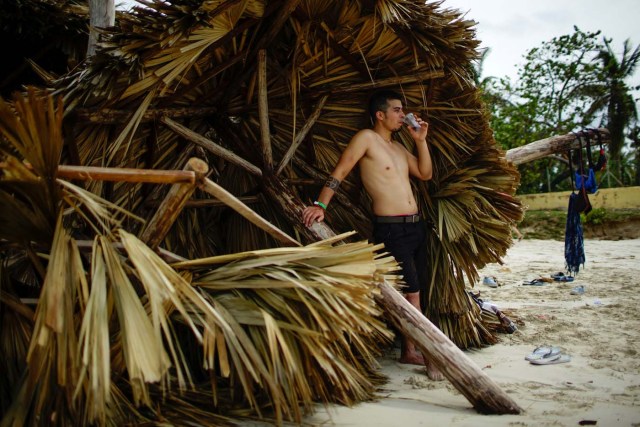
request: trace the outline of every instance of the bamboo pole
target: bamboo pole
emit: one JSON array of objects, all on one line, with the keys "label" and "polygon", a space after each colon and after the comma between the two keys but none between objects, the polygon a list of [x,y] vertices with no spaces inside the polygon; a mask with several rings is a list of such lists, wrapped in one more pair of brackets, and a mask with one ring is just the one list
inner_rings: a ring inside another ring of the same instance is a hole
[{"label": "bamboo pole", "polygon": [[258,78],[258,107],[260,126],[263,167],[263,170],[271,172],[273,169],[273,159],[270,134],[268,111],[267,70],[266,51],[262,48],[258,53],[258,64],[257,68]]},{"label": "bamboo pole", "polygon": [[147,224],[140,235],[140,239],[153,249],[157,248],[168,232],[182,210],[186,202],[191,196],[195,190],[199,181],[204,178],[209,169],[208,165],[200,159],[196,158],[190,158],[185,166],[185,170],[193,171],[197,177],[196,182],[175,184],[171,187],[163,202],[152,218]]},{"label": "bamboo pole", "polygon": [[297,246],[301,246],[300,243],[266,220],[222,187],[206,178],[200,184],[200,188],[221,201],[258,227],[266,232],[279,241],[289,245]]},{"label": "bamboo pole", "polygon": [[[140,169],[132,168],[111,168],[86,166],[58,165],[57,177],[70,180],[93,181],[99,180],[108,181],[145,183],[168,184],[186,183],[193,184],[196,182],[196,174],[192,171],[183,170],[179,171]],[[0,162],[0,170],[3,166]]]},{"label": "bamboo pole", "polygon": [[179,135],[192,142],[200,146],[206,150],[240,167],[250,173],[257,176],[262,176],[262,170],[229,150],[222,147],[201,135],[167,117],[164,117],[159,120]]},{"label": "bamboo pole", "polygon": [[[554,136],[533,142],[520,147],[513,148],[506,152],[506,160],[515,165],[519,165],[546,157],[552,154],[578,148],[579,144],[578,137],[582,138],[589,137],[595,144],[600,143],[605,144],[610,141],[610,135],[608,129],[604,128],[581,131],[559,136]],[[597,135],[600,135],[600,141],[597,140]]]},{"label": "bamboo pole", "polygon": [[490,377],[486,374],[445,335],[416,308],[412,305],[397,291],[387,283],[379,283],[381,293],[374,296],[375,300],[384,310],[387,316],[403,335],[411,338],[415,345],[443,374],[450,381],[454,387],[464,395],[478,412],[485,414],[518,414],[523,411],[507,394],[496,385]]},{"label": "bamboo pole", "polygon": [[314,111],[300,131],[281,160],[276,171],[276,175],[279,175],[295,153],[297,149],[316,122],[320,115],[329,95],[324,95],[319,101]]}]

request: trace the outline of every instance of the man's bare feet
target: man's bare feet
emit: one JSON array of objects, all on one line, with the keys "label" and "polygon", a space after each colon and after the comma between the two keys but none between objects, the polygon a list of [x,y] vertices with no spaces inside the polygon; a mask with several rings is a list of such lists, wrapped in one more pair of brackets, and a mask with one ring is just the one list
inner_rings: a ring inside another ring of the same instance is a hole
[{"label": "man's bare feet", "polygon": [[436,381],[441,381],[445,379],[444,375],[438,369],[433,363],[427,362],[425,364],[427,375],[431,380]]},{"label": "man's bare feet", "polygon": [[400,360],[399,358],[399,363],[406,364],[420,365],[421,366],[425,364],[425,361],[421,353],[409,353],[409,354],[401,355]]}]

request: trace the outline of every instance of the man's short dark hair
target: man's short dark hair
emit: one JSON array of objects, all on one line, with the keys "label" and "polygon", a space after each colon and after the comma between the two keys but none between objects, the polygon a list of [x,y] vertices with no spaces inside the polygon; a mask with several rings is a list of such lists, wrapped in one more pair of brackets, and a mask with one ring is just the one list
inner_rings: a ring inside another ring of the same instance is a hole
[{"label": "man's short dark hair", "polygon": [[372,94],[369,100],[369,114],[373,125],[376,123],[376,112],[381,111],[385,112],[389,106],[388,101],[393,100],[402,100],[402,96],[398,92],[388,89],[384,89],[376,91]]}]

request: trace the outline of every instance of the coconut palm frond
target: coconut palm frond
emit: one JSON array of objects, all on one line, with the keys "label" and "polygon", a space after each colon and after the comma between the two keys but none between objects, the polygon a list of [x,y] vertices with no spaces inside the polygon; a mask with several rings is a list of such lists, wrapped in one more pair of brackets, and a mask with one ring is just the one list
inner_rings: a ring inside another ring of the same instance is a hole
[{"label": "coconut palm frond", "polygon": [[[376,259],[375,247],[365,242],[334,246],[321,244],[302,248],[287,248],[209,258],[205,264],[196,260],[178,265],[195,266],[193,284],[205,291],[224,322],[218,321],[213,334],[205,337],[205,360],[215,376],[229,376],[242,386],[245,398],[247,393],[254,395],[255,386],[261,383],[265,390],[249,400],[257,404],[268,398],[276,413],[288,419],[299,419],[296,401],[308,408],[314,399],[352,403],[365,398],[373,391],[376,350],[380,343],[390,338],[389,332],[379,318],[381,314],[371,296],[377,292],[374,282],[398,266],[392,258]],[[219,344],[220,340],[228,344],[223,347]],[[244,352],[235,353],[242,347]]]},{"label": "coconut palm frond", "polygon": [[73,390],[78,380],[79,369],[75,353],[78,342],[78,337],[75,327],[74,308],[80,285],[84,279],[84,271],[73,262],[77,257],[77,248],[63,226],[59,216],[52,245],[52,250],[34,321],[33,337],[31,341],[27,357],[27,367],[20,387],[20,391],[4,419],[20,424],[35,422],[37,416],[48,420],[56,414],[64,416],[73,416],[74,406],[69,404],[72,400]]}]

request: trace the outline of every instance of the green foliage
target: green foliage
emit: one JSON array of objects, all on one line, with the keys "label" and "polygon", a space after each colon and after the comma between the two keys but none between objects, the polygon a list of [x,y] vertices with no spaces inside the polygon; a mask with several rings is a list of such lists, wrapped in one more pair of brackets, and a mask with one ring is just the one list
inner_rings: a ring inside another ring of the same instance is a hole
[{"label": "green foliage", "polygon": [[583,214],[582,220],[586,224],[599,225],[604,223],[607,218],[607,212],[605,208],[593,208],[589,213],[585,215]]},{"label": "green foliage", "polygon": [[[505,150],[552,136],[565,134],[588,127],[601,126],[617,129],[630,128],[636,116],[635,103],[630,94],[631,88],[624,83],[625,79],[631,76],[640,57],[640,46],[633,51],[626,41],[622,58],[618,60],[610,47],[611,39],[601,38],[600,32],[584,32],[574,26],[574,33],[556,37],[527,52],[524,66],[519,70],[517,82],[508,78],[496,79],[488,78],[476,79],[481,85],[484,101],[491,113],[491,124],[495,138]],[[570,188],[568,163],[557,158],[548,158],[518,166],[521,177],[520,194],[565,190]],[[618,177],[623,173],[617,168],[611,171]],[[613,151],[614,164],[619,156]],[[620,150],[614,142],[612,150]],[[616,135],[622,132],[616,129]],[[480,64],[477,71],[482,69]]]}]

